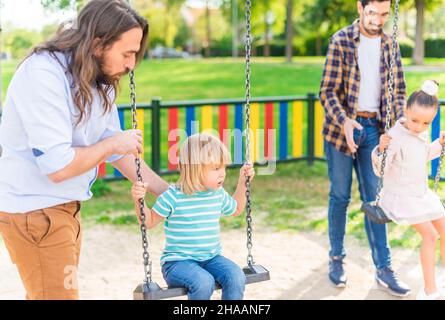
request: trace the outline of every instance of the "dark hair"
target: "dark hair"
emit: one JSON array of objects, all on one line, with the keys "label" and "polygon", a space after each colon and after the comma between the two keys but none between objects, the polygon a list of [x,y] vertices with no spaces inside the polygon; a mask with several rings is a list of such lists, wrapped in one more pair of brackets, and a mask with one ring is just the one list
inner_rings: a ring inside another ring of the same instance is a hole
[{"label": "dark hair", "polygon": [[[408,99],[407,104],[407,109],[411,109],[413,106],[415,104],[422,107],[429,108],[438,108],[439,102],[438,98],[439,97],[430,95],[425,92],[421,90],[420,90],[413,92]],[[434,81],[438,86],[438,82]]]},{"label": "dark hair", "polygon": [[360,0],[361,3],[363,8],[364,8],[369,4],[373,2],[383,2],[390,1],[392,5],[392,0]]},{"label": "dark hair", "polygon": [[148,22],[134,10],[130,7],[126,0],[90,0],[77,16],[77,24],[72,27],[61,26],[57,32],[52,38],[37,46],[32,50],[31,54],[46,51],[51,53],[62,52],[69,54],[71,58],[68,67],[68,71],[72,76],[76,90],[73,94],[74,103],[80,114],[78,123],[89,116],[90,109],[93,99],[92,86],[96,87],[101,98],[104,102],[104,113],[109,112],[113,104],[108,94],[113,90],[117,93],[119,86],[119,81],[115,80],[110,83],[102,83],[101,61],[93,55],[94,51],[94,39],[99,38],[98,46],[105,48],[109,47],[119,40],[122,34],[134,28],[141,28],[143,32],[140,49],[136,54],[136,64],[142,60],[147,46],[148,32]]}]

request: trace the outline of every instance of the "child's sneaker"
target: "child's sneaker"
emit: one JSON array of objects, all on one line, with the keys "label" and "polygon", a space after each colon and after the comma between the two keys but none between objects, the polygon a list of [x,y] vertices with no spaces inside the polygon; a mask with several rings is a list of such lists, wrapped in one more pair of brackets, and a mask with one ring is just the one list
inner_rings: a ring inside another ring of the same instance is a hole
[{"label": "child's sneaker", "polygon": [[439,290],[434,293],[430,294],[426,294],[426,293],[423,287],[419,290],[419,291],[416,298],[418,300],[445,300],[445,297],[443,292],[441,291],[443,290]]}]

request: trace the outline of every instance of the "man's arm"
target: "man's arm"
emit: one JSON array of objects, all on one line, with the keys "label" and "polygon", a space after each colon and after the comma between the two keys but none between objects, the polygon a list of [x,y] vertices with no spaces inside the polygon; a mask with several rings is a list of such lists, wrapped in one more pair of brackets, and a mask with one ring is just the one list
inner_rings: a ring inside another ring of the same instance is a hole
[{"label": "man's arm", "polygon": [[338,93],[342,84],[342,76],[343,72],[342,67],[342,51],[340,45],[335,41],[331,39],[329,45],[320,88],[320,101],[324,108],[327,115],[340,126],[342,127],[347,117],[338,97]]},{"label": "man's arm", "polygon": [[[168,189],[168,183],[164,180],[152,170],[149,168],[145,161],[141,160],[141,173],[143,181],[148,183],[148,191],[157,197],[161,194]],[[137,181],[136,171],[135,156],[133,155],[128,155],[116,161],[111,163],[111,165],[121,172],[127,179],[133,182],[133,183]]]},{"label": "man's arm", "polygon": [[123,132],[118,133],[114,136],[105,139],[93,145],[86,147],[77,147],[73,148],[75,153],[74,158],[71,162],[62,169],[52,173],[48,174],[49,179],[55,183],[59,183],[82,174],[92,169],[102,162],[109,158],[112,154],[122,154],[137,153],[142,151],[142,133],[138,130],[128,130]]},{"label": "man's arm", "polygon": [[337,125],[341,127],[344,133],[348,147],[351,153],[355,153],[359,147],[355,143],[353,136],[354,128],[362,131],[362,126],[357,122],[347,117],[346,113],[340,101],[338,96],[342,83],[342,76],[343,72],[342,68],[343,64],[342,59],[343,55],[341,47],[336,41],[331,39],[328,49],[320,90],[320,100],[326,113]]},{"label": "man's arm", "polygon": [[108,157],[112,155],[112,148],[110,142],[108,139],[99,142],[93,145],[86,147],[78,148],[74,148],[75,154],[73,161],[64,168],[54,173],[48,175],[50,180],[55,183],[59,183],[64,181],[70,178],[80,175],[96,167],[98,163],[105,161]]}]

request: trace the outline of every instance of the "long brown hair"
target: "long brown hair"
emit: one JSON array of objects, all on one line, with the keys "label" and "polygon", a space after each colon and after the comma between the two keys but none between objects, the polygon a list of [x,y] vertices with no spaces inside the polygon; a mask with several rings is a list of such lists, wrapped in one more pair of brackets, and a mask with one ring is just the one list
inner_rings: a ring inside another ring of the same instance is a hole
[{"label": "long brown hair", "polygon": [[[110,111],[114,102],[109,95],[113,90],[117,94],[119,87],[119,80],[114,80],[104,83],[100,80],[102,76],[101,61],[93,55],[96,47],[108,48],[119,39],[122,34],[134,28],[141,28],[143,32],[140,49],[136,55],[136,64],[142,60],[147,46],[148,32],[148,22],[127,4],[126,0],[90,0],[79,13],[75,24],[67,28],[66,25],[61,25],[57,32],[53,37],[34,48],[30,55],[48,50],[53,56],[55,52],[63,52],[70,56],[68,67],[68,71],[72,76],[75,88],[73,98],[80,115],[78,120],[79,124],[84,118],[88,118],[93,100],[92,87],[97,89],[104,104],[104,114]],[[99,37],[98,43],[92,42]]]}]

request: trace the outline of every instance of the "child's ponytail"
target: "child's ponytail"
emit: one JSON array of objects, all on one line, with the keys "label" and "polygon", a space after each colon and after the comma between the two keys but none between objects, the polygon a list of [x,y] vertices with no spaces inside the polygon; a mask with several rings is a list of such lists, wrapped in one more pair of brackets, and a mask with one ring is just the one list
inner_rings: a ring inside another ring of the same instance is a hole
[{"label": "child's ponytail", "polygon": [[439,104],[438,95],[439,83],[434,80],[426,80],[423,84],[420,90],[413,92],[410,96],[407,102],[407,108],[409,109],[416,105],[421,107],[432,108],[437,108]]}]

